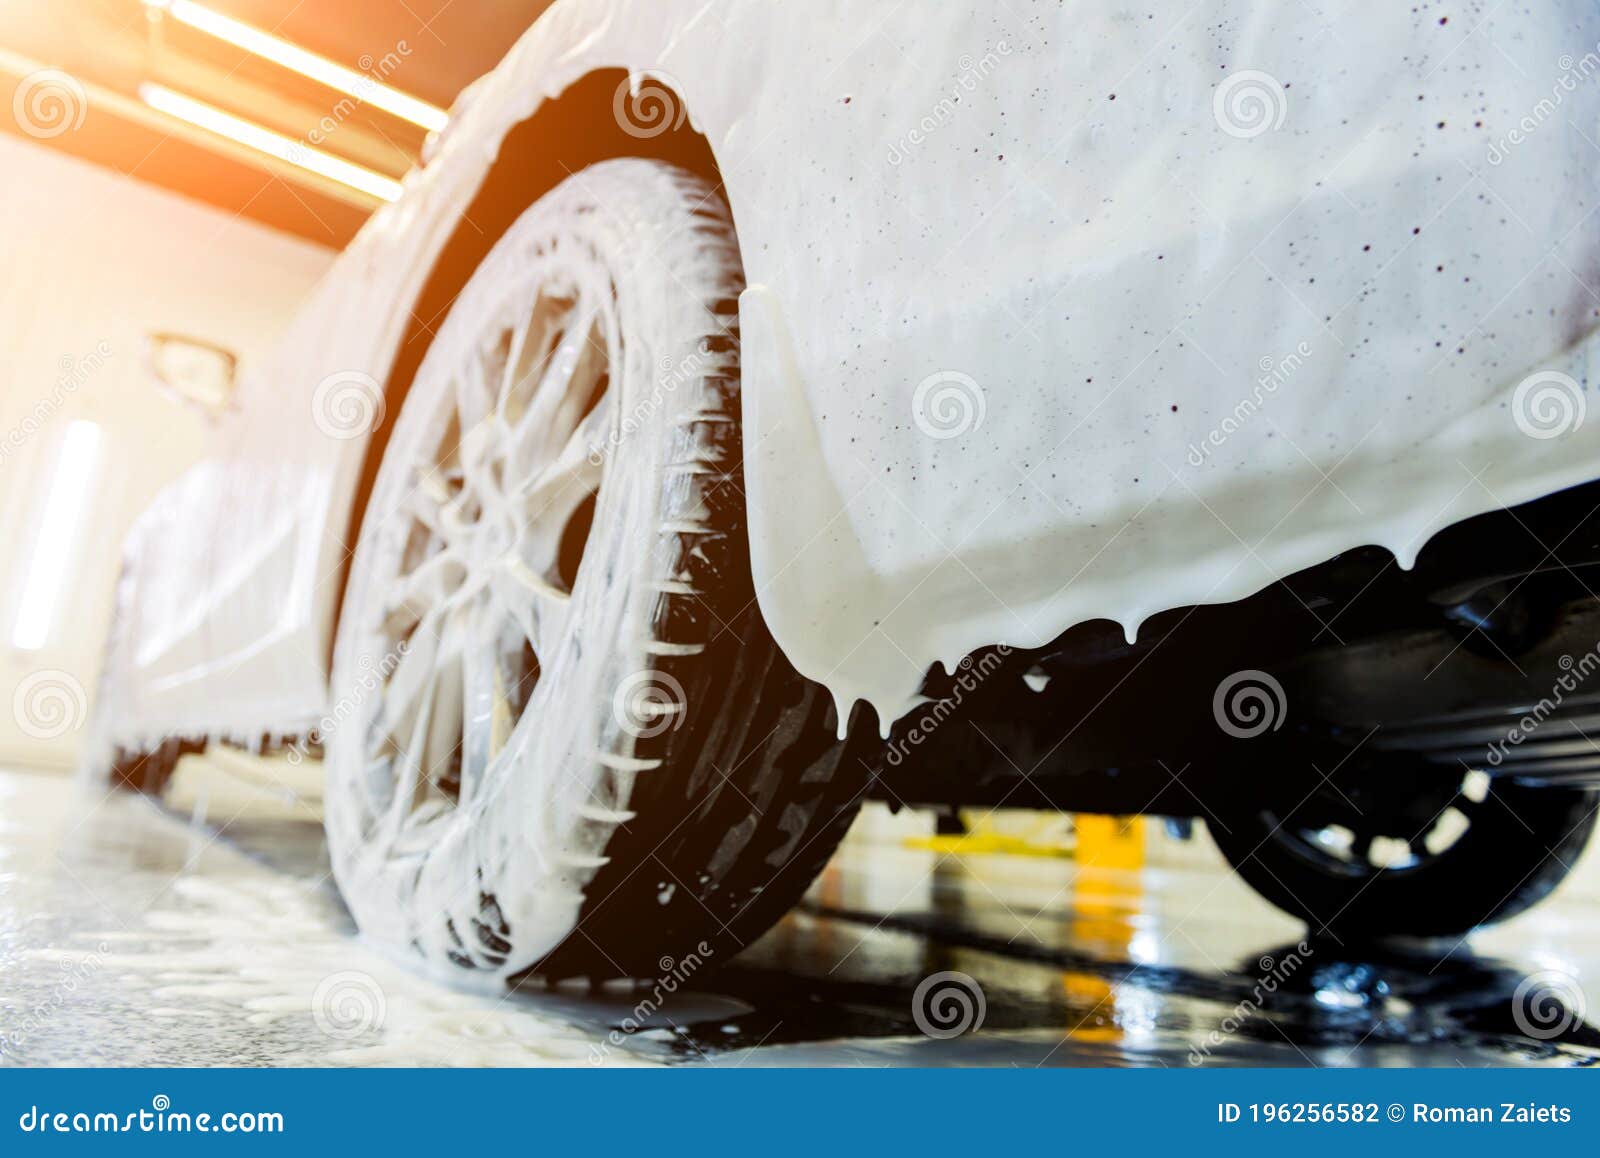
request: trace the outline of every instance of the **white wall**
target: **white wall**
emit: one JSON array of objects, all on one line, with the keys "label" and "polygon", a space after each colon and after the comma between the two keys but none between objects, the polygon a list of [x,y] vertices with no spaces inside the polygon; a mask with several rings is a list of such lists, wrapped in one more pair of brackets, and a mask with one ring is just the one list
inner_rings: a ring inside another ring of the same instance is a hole
[{"label": "white wall", "polygon": [[[206,453],[211,426],[201,414],[157,389],[145,365],[148,332],[178,331],[233,349],[245,362],[265,352],[334,255],[329,251],[16,138],[0,136],[0,544],[0,762],[70,764],[78,728],[52,725],[47,714],[50,689],[59,689],[65,725],[82,722],[76,688],[92,698],[123,534],[157,489]],[[82,517],[70,528],[68,582],[59,589],[52,626],[43,648],[23,652],[12,645],[13,633],[66,431],[79,419],[99,425],[98,455]],[[18,695],[32,699],[24,712]]]}]

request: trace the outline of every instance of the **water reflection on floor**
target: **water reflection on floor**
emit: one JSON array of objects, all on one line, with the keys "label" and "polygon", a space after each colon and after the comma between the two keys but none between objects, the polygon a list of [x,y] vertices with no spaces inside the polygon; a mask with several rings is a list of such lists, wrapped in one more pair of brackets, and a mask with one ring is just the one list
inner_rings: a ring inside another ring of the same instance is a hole
[{"label": "water reflection on floor", "polygon": [[[1600,1060],[1600,1033],[1587,1019],[1583,989],[1600,976],[1600,940],[1588,919],[1600,870],[1591,858],[1554,899],[1514,922],[1471,939],[1365,947],[1303,939],[1304,930],[1257,900],[1200,841],[1193,846],[1107,840],[1078,856],[961,855],[905,845],[904,826],[881,818],[858,829],[797,911],[738,959],[697,975],[654,1007],[642,990],[563,988],[509,994],[462,992],[420,977],[357,941],[328,879],[313,797],[279,791],[263,804],[191,771],[188,798],[173,801],[193,822],[132,796],[82,795],[62,777],[0,772],[0,1063],[109,1064],[1316,1065],[1588,1065]],[[946,1038],[937,1035],[971,1022],[981,1006],[981,1028]],[[953,985],[944,1004],[930,1017],[928,998]]]}]

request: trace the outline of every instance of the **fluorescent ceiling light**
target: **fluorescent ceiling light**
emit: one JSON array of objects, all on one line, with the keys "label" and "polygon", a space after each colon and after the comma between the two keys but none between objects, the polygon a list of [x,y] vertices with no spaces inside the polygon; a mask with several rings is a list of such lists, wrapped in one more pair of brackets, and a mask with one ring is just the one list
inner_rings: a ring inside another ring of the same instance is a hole
[{"label": "fluorescent ceiling light", "polygon": [[152,108],[281,160],[387,201],[395,201],[401,192],[401,184],[389,177],[289,138],[157,84],[145,83],[139,89],[140,98]]},{"label": "fluorescent ceiling light", "polygon": [[150,7],[167,12],[178,21],[378,108],[431,131],[441,130],[449,118],[445,110],[382,83],[369,75],[345,67],[255,27],[216,12],[191,0],[144,0]]},{"label": "fluorescent ceiling light", "polygon": [[48,640],[60,592],[77,588],[69,582],[67,574],[98,457],[100,429],[93,422],[73,421],[66,430],[50,484],[12,634],[12,645],[23,650],[40,650]]}]

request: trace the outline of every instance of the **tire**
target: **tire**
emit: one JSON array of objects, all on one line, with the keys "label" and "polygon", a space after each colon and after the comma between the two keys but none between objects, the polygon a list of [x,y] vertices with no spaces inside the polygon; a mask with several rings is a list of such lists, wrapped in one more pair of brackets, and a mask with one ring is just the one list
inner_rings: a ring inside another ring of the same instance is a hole
[{"label": "tire", "polygon": [[149,752],[117,749],[111,769],[111,781],[115,786],[155,796],[162,796],[182,754],[203,751],[204,745],[198,742],[192,743],[173,738],[165,741]]},{"label": "tire", "polygon": [[831,697],[792,670],[768,635],[755,602],[744,523],[736,305],[743,278],[731,221],[713,189],[692,175],[654,161],[614,160],[583,169],[539,200],[514,223],[463,288],[417,372],[383,456],[351,569],[335,650],[333,731],[327,740],[329,842],[338,882],[363,932],[438,967],[496,977],[651,977],[724,959],[766,929],[801,895],[850,824],[866,779],[865,764],[838,740]]},{"label": "tire", "polygon": [[134,573],[125,557],[119,569],[98,690],[95,699],[95,718],[89,730],[90,739],[83,754],[85,772],[91,781],[158,797],[163,794],[182,755],[204,752],[206,741],[169,735],[148,749],[123,747],[104,738],[107,716],[116,717],[125,711],[118,701],[124,687],[127,640],[127,608],[133,597]]},{"label": "tire", "polygon": [[1445,807],[1462,809],[1469,823],[1453,844],[1409,867],[1373,868],[1340,865],[1293,831],[1293,809],[1286,824],[1272,812],[1257,810],[1221,814],[1218,824],[1208,824],[1214,841],[1237,873],[1271,904],[1308,923],[1314,932],[1353,938],[1456,936],[1519,914],[1543,899],[1564,879],[1588,842],[1595,823],[1596,794],[1589,790],[1523,786],[1507,780],[1485,780],[1480,800],[1458,795]]}]

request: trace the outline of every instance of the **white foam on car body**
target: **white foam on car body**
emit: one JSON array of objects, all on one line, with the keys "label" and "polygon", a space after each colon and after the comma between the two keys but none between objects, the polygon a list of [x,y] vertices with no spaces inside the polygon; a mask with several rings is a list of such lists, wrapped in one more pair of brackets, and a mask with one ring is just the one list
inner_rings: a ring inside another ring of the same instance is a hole
[{"label": "white foam on car body", "polygon": [[[331,615],[314,585],[341,557],[363,441],[285,435],[325,376],[357,367],[383,382],[424,279],[511,129],[585,75],[609,67],[672,84],[717,153],[749,280],[742,304],[746,469],[754,572],[763,611],[790,661],[848,705],[867,700],[884,728],[910,705],[926,668],[992,643],[1037,646],[1086,619],[1115,619],[1130,633],[1161,609],[1235,599],[1357,544],[1382,544],[1407,565],[1435,529],[1596,477],[1596,421],[1549,439],[1526,434],[1510,404],[1531,373],[1565,375],[1581,406],[1595,372],[1596,167],[1582,126],[1600,121],[1600,87],[1586,66],[1600,43],[1600,10],[1582,1],[1447,15],[1403,6],[1287,13],[1271,0],[1215,0],[1172,14],[1115,5],[1018,1],[991,11],[968,6],[752,5],[714,0],[559,0],[456,113],[430,164],[361,231],[264,374],[285,421],[234,420],[211,499],[232,523],[269,525],[276,498],[262,480],[294,470],[305,515],[286,582],[243,583],[202,617],[280,647],[235,656],[229,727],[286,730],[325,711],[324,692],[291,658],[325,654]],[[199,678],[165,683],[144,705],[178,728],[214,713],[215,689]],[[169,557],[205,557],[221,517],[170,517]],[[966,391],[955,434],[922,421]],[[134,736],[142,723],[127,717],[106,726]]]}]

